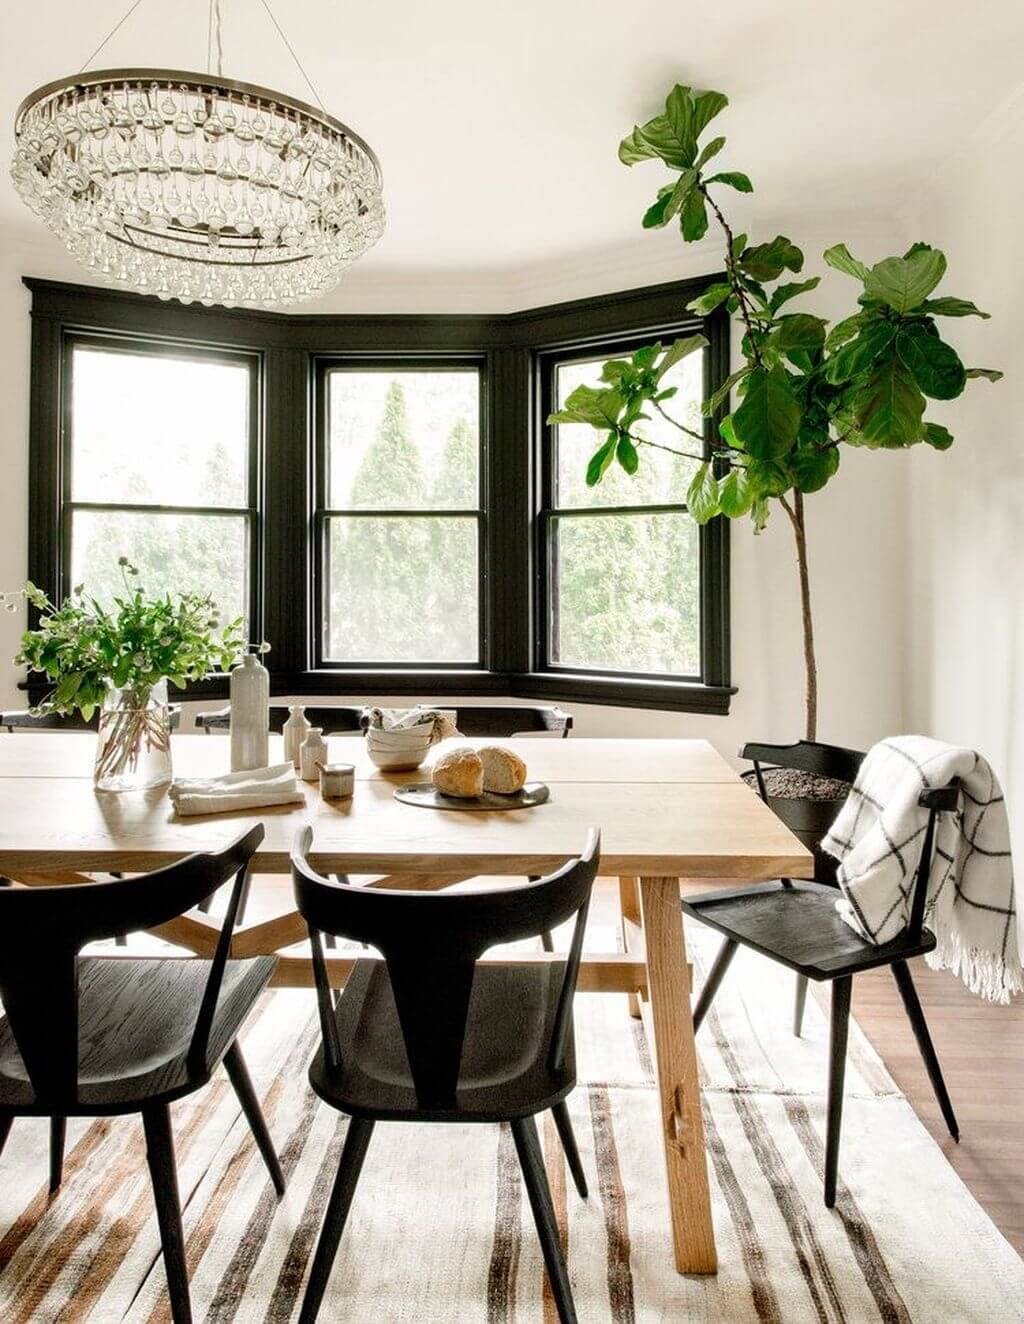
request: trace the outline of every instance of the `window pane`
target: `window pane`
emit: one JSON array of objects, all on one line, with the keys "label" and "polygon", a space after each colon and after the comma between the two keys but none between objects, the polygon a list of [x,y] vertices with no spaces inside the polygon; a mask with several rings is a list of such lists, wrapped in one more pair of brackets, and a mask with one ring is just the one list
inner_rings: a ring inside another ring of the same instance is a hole
[{"label": "window pane", "polygon": [[328,503],[336,509],[475,509],[479,504],[479,374],[474,370],[403,371],[363,371],[333,370],[328,377]]},{"label": "window pane", "polygon": [[73,350],[72,429],[72,500],[97,502],[244,507],[248,505],[249,371],[242,363],[117,352],[78,347]]},{"label": "window pane", "polygon": [[334,517],[328,521],[327,548],[328,563],[326,645],[328,660],[348,662],[477,662],[479,658],[478,609],[478,524],[475,517]]},{"label": "window pane", "polygon": [[105,604],[125,588],[118,558],[125,555],[140,572],[131,582],[152,593],[195,591],[212,594],[221,623],[248,616],[246,519],[242,516],[189,515],[86,511],[73,512],[71,585],[84,584],[87,591]]},{"label": "window pane", "polygon": [[552,618],[551,659],[554,665],[586,669],[696,676],[700,670],[699,591],[699,540],[696,525],[683,512],[646,515],[586,515],[552,520]]},{"label": "window pane", "polygon": [[[556,505],[564,507],[682,503],[698,462],[641,446],[638,472],[631,477],[614,461],[599,484],[589,489],[584,481],[589,460],[606,436],[585,423],[556,426]],[[677,394],[662,406],[671,417],[700,433],[701,429],[702,375],[703,354],[694,353],[673,366],[663,379],[663,388],[677,387]],[[580,385],[599,386],[603,358],[558,365],[555,380],[556,408],[562,408],[569,395]],[[649,406],[650,420],[638,422],[633,429],[636,435],[673,448],[697,453],[701,443],[680,432]]]}]

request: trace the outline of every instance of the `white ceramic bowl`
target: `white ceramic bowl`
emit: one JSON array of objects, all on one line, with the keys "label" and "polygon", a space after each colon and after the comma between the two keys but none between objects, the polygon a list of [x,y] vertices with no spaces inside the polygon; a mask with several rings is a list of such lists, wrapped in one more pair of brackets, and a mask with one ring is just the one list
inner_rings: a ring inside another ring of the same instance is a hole
[{"label": "white ceramic bowl", "polygon": [[366,734],[366,745],[369,758],[378,768],[393,770],[411,769],[421,766],[431,746],[432,727],[421,731],[382,731],[372,728]]}]

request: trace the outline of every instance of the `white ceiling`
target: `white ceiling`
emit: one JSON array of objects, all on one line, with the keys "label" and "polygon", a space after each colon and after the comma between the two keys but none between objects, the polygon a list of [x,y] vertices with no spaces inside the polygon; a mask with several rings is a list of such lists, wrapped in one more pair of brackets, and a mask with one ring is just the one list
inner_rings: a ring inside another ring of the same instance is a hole
[{"label": "white ceiling", "polygon": [[[656,163],[626,169],[615,159],[618,140],[637,121],[651,116],[674,80],[725,90],[732,104],[716,124],[731,140],[721,164],[749,172],[758,191],[733,207],[741,222],[755,210],[760,234],[788,227],[797,236],[841,219],[844,236],[911,208],[919,186],[941,187],[944,161],[966,145],[1018,85],[1024,38],[1024,6],[1017,0],[774,0],[521,0],[504,6],[482,0],[271,0],[273,8],[329,109],[368,139],[383,164],[390,227],[381,243],[351,271],[327,306],[374,306],[374,291],[386,291],[389,304],[508,309],[563,296],[570,275],[582,293],[671,277],[685,262],[677,232],[643,233],[638,220],[662,179]],[[7,0],[0,60],[0,117],[9,126],[20,98],[37,85],[77,69],[128,7],[128,0]],[[130,65],[195,68],[206,62],[207,0],[143,0],[97,60],[97,66]],[[309,98],[308,91],[258,0],[222,0],[226,74]],[[4,170],[0,180],[0,232],[31,255],[31,274],[86,279],[20,203]],[[690,255],[688,268],[714,266],[712,250]]]}]

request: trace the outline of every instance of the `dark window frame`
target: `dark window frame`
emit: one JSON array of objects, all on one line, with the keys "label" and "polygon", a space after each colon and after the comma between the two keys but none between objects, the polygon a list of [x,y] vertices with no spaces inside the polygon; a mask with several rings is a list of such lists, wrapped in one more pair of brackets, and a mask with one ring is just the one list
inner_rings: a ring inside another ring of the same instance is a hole
[{"label": "dark window frame", "polygon": [[[716,385],[728,375],[729,325],[721,308],[706,319],[690,319],[679,310],[721,276],[712,275],[505,315],[328,315],[197,307],[101,288],[24,278],[33,298],[30,409],[29,576],[52,594],[61,591],[62,345],[68,333],[143,340],[156,344],[253,355],[259,362],[258,414],[260,430],[258,490],[261,529],[252,581],[261,594],[252,616],[252,635],[269,639],[272,694],[498,696],[725,714],[734,691],[729,672],[729,522],[718,518],[702,530],[701,622],[707,641],[702,681],[543,671],[535,644],[537,480],[543,421],[537,366],[544,354],[584,342],[596,349],[621,341],[665,339],[679,329],[701,329],[708,336],[707,381]],[[481,365],[483,393],[482,460],[483,501],[482,562],[484,652],[479,667],[319,665],[315,639],[316,565],[314,554],[318,360],[402,362],[472,361]],[[226,677],[213,677],[190,688],[188,698],[220,697],[226,693]],[[34,677],[25,685],[33,699],[46,690]]]},{"label": "dark window frame", "polygon": [[[557,503],[557,425],[547,424],[547,418],[557,407],[557,377],[560,367],[602,358],[627,356],[651,342],[650,334],[611,341],[583,340],[538,354],[536,367],[540,402],[539,450],[534,560],[536,611],[534,615],[536,666],[539,673],[563,676],[595,677],[657,683],[703,684],[719,644],[712,623],[701,608],[698,673],[691,675],[565,665],[552,660],[556,613],[555,522],[565,518],[598,518],[618,515],[687,514],[686,502],[620,506],[600,504],[564,507]],[[716,568],[712,563],[718,550],[706,524],[698,530],[698,583],[700,587]],[[658,337],[666,342],[701,330],[692,319],[663,329]],[[709,393],[709,350],[704,352],[702,391],[704,399]],[[703,453],[706,460],[710,455],[710,437],[705,426]],[[601,438],[595,431],[595,446]]]},{"label": "dark window frame", "polygon": [[[314,355],[312,370],[315,421],[313,445],[312,555],[314,570],[312,617],[313,640],[311,654],[314,670],[346,672],[395,672],[416,669],[459,672],[487,670],[488,647],[487,612],[488,565],[487,560],[487,458],[488,454],[486,358],[479,356],[365,356],[351,355]],[[327,656],[328,601],[330,596],[328,522],[336,518],[473,518],[477,531],[477,658],[460,662],[416,661],[339,660]],[[478,385],[478,477],[477,506],[463,509],[336,508],[328,504],[329,474],[329,376],[338,371],[424,372],[461,370],[475,373]]]},{"label": "dark window frame", "polygon": [[[249,631],[253,638],[262,634],[263,586],[262,563],[263,526],[262,475],[264,430],[261,417],[261,390],[262,368],[260,355],[185,342],[160,341],[65,328],[61,340],[60,522],[55,595],[62,599],[72,588],[72,528],[75,511],[169,514],[240,518],[244,519]],[[102,502],[77,500],[73,495],[73,449],[74,445],[73,394],[74,353],[79,348],[138,357],[164,357],[205,362],[222,362],[245,367],[248,377],[246,504],[242,506],[212,506],[114,501]]]}]

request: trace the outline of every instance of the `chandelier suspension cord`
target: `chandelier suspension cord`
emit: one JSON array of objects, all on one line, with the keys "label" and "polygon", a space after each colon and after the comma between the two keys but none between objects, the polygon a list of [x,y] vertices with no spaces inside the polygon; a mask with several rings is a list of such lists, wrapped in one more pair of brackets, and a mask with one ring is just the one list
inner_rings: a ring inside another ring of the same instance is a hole
[{"label": "chandelier suspension cord", "polygon": [[77,72],[81,73],[88,67],[116,33],[131,16],[144,0],[135,0],[129,8],[83,64]]},{"label": "chandelier suspension cord", "polygon": [[259,0],[270,19],[313,95],[316,103],[326,115],[327,111],[317,89],[310,78],[270,7],[268,0]]}]

